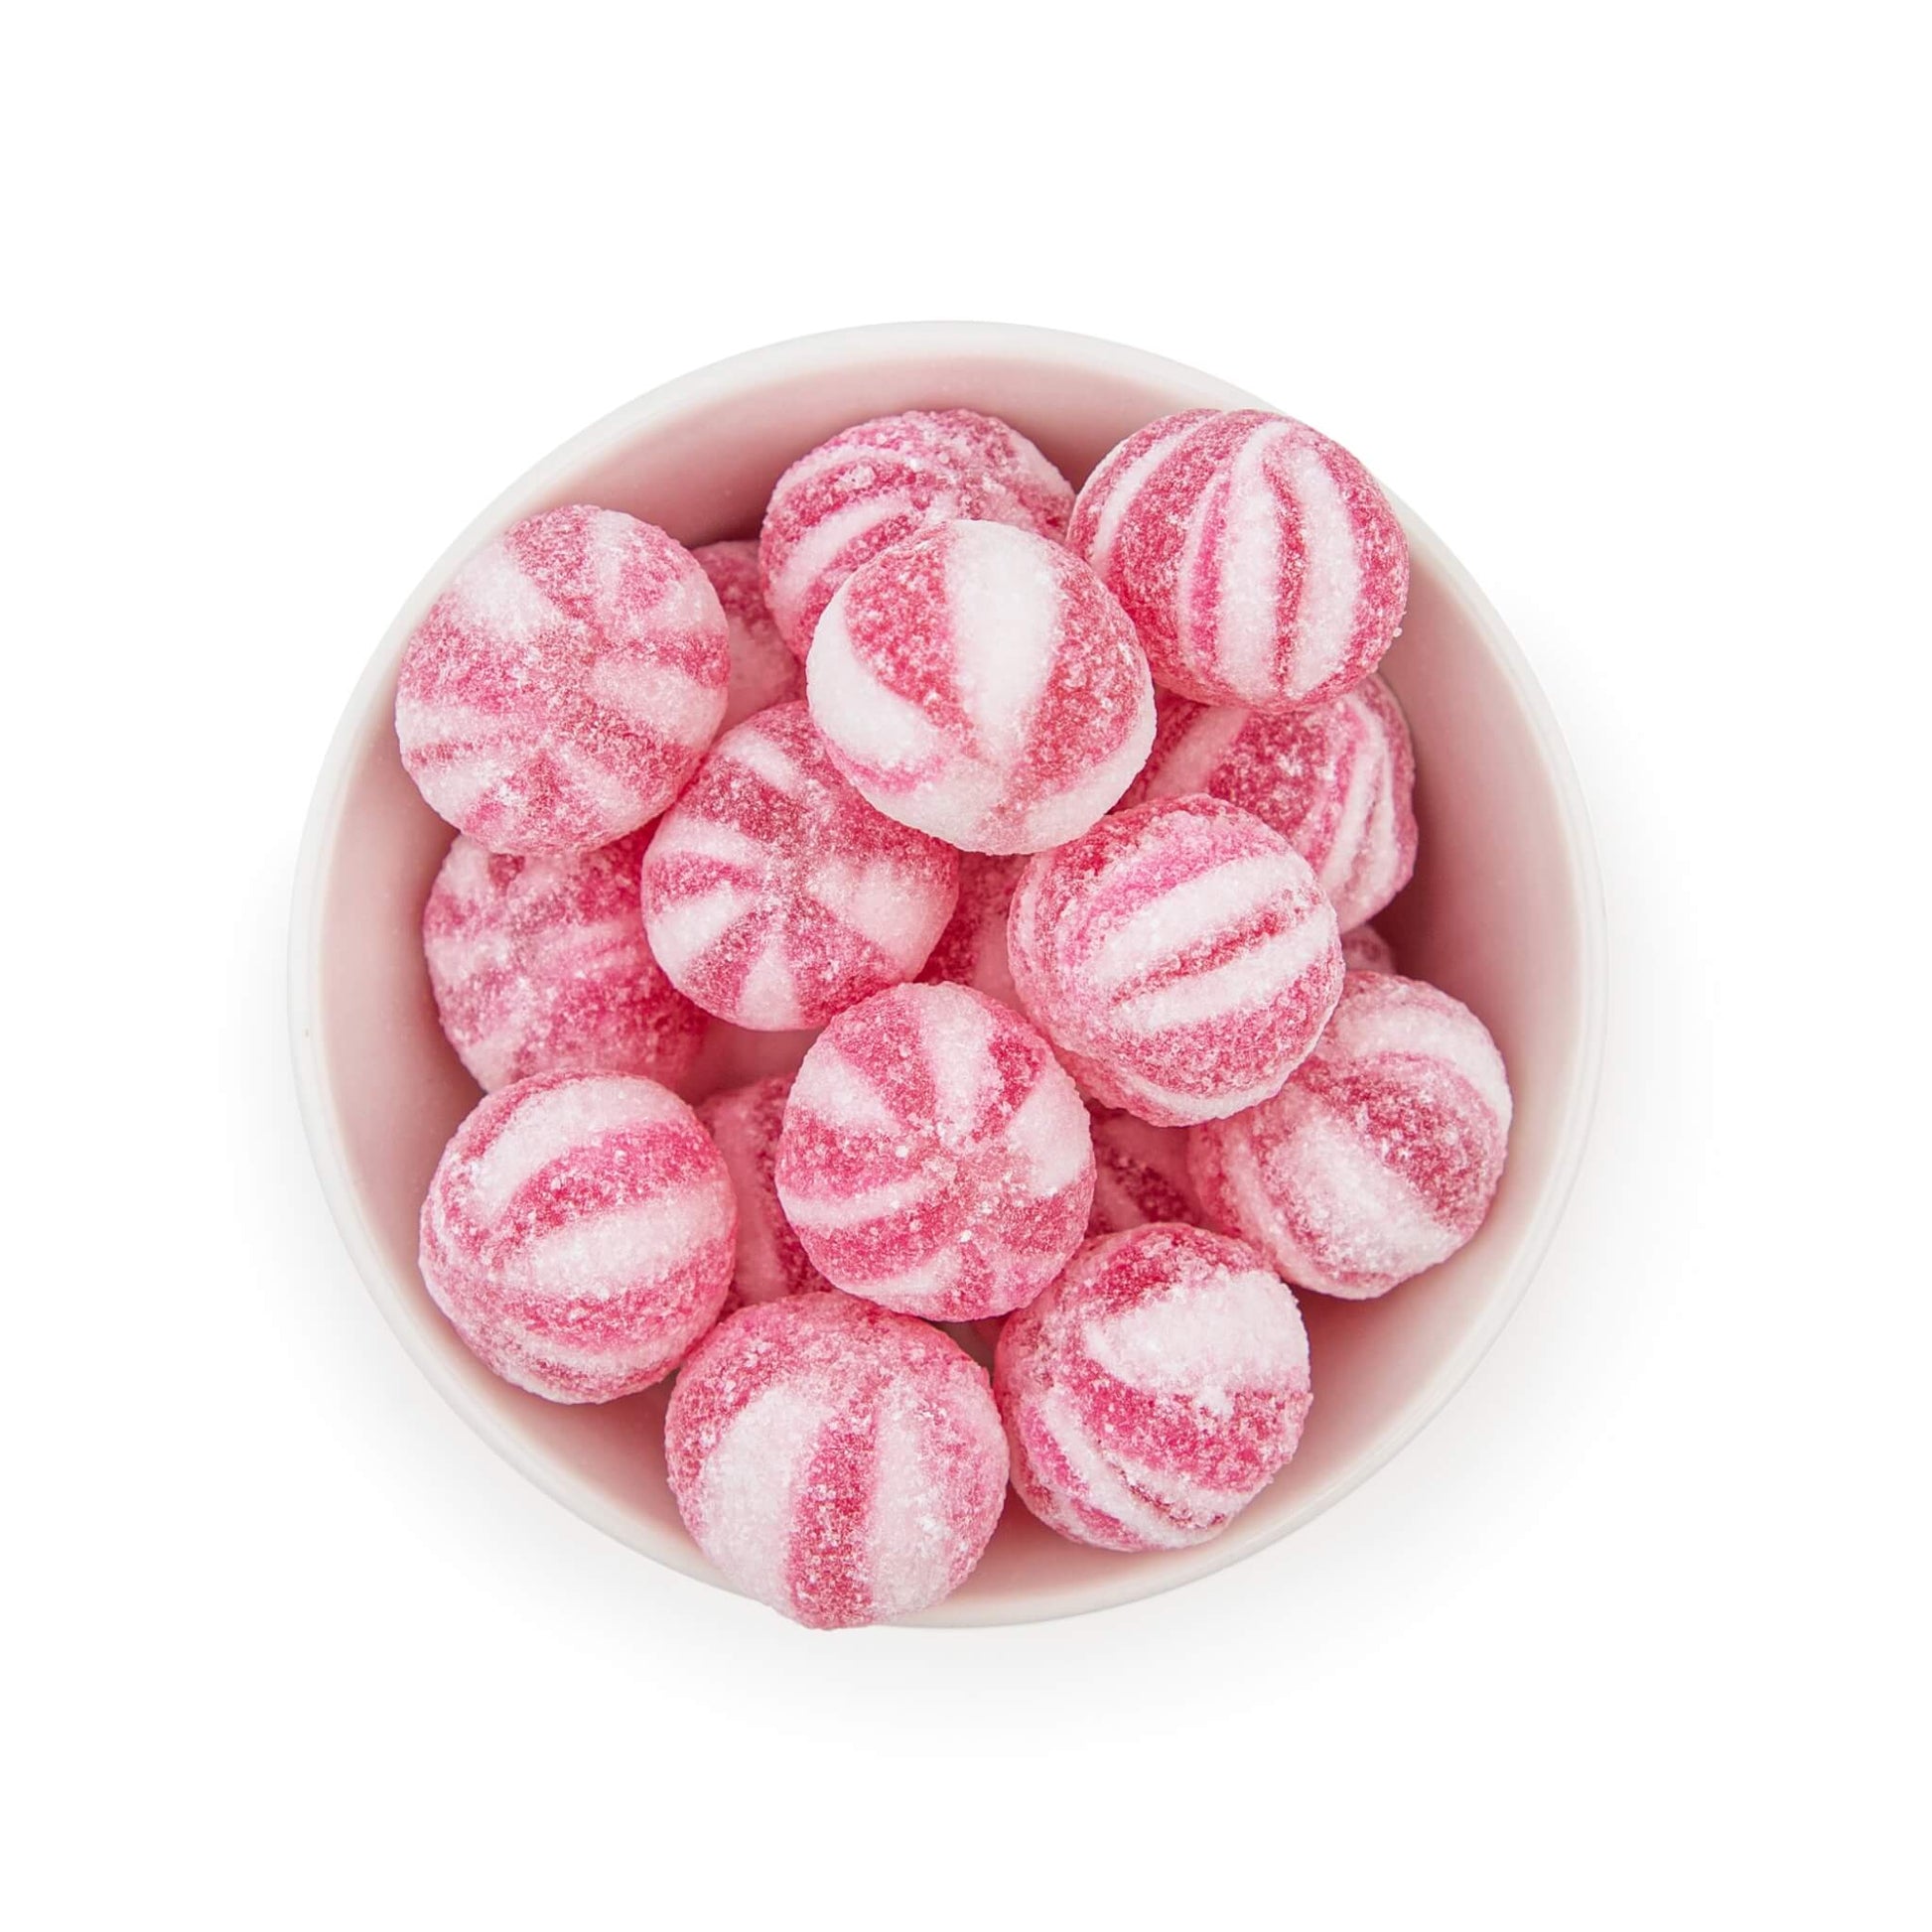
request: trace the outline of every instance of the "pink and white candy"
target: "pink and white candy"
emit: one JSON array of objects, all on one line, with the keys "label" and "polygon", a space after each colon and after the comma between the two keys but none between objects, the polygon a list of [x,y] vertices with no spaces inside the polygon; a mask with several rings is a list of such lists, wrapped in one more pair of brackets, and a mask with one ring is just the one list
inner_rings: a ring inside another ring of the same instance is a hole
[{"label": "pink and white candy", "polygon": [[1346,970],[1392,973],[1396,970],[1394,949],[1384,935],[1372,924],[1362,924],[1344,932],[1341,937],[1343,959]]},{"label": "pink and white candy", "polygon": [[1090,1239],[1153,1222],[1201,1223],[1201,1217],[1187,1166],[1187,1138],[1185,1130],[1153,1125],[1128,1113],[1093,1107],[1089,1108],[1096,1170],[1096,1183],[1088,1230]]},{"label": "pink and white candy", "polygon": [[1177,1126],[1232,1114],[1273,1094],[1311,1048],[1339,994],[1343,970],[1334,915],[1308,866],[1283,836],[1240,808],[1202,794],[1156,802],[1109,817],[1081,838],[1032,861],[1015,895],[1009,918],[1009,954],[1024,1007],[1091,1097],[1158,1125]]},{"label": "pink and white candy", "polygon": [[967,986],[1018,1010],[1019,1003],[1012,976],[1007,943],[1008,912],[1015,888],[1027,862],[1024,855],[992,856],[965,852],[961,855],[959,897],[953,914],[933,949],[919,978],[924,983],[949,983]]},{"label": "pink and white candy", "polygon": [[1064,535],[1074,499],[1071,486],[1032,443],[999,419],[962,409],[908,412],[875,419],[842,431],[800,459],[780,478],[769,499],[759,541],[765,600],[782,636],[801,659],[810,651],[820,615],[846,577],[886,549],[938,523],[961,519],[1001,522],[1057,541]]},{"label": "pink and white candy", "polygon": [[705,1555],[737,1588],[811,1628],[850,1627],[910,1614],[947,1596],[970,1575],[998,1523],[1007,1481],[1008,1451],[985,1373],[951,1339],[927,1325],[838,1294],[795,1296],[739,1311],[716,1327],[683,1367],[667,1408],[665,1446],[670,1486],[684,1522]]},{"label": "pink and white candy", "polygon": [[792,1079],[774,1076],[709,1096],[696,1107],[697,1116],[720,1150],[730,1173],[738,1206],[736,1264],[728,1312],[737,1306],[762,1304],[791,1294],[829,1290],[831,1286],[812,1264],[778,1201],[774,1179],[780,1133]]},{"label": "pink and white candy", "polygon": [[1013,1484],[1030,1510],[1050,1528],[1075,1541],[1127,1552],[1191,1546],[1212,1537],[1259,1493],[1295,1452],[1311,1400],[1309,1343],[1294,1294],[1250,1248],[1197,1228],[1153,1223],[1088,1243],[1052,1288],[1003,1324],[996,1350],[994,1387],[1011,1448]]},{"label": "pink and white candy", "polygon": [[701,547],[691,552],[716,591],[728,622],[730,666],[727,704],[720,730],[727,730],[768,706],[801,698],[805,692],[801,664],[784,643],[763,601],[756,540],[727,540]]},{"label": "pink and white candy", "polygon": [[1415,866],[1418,838],[1413,802],[1415,763],[1409,731],[1394,695],[1379,677],[1370,676],[1337,699],[1285,717],[1171,698],[1163,703],[1153,752],[1129,795],[1132,802],[1203,791],[1248,810],[1283,834],[1311,867],[1345,930],[1381,911],[1408,881]]},{"label": "pink and white candy", "polygon": [[1244,1114],[1197,1128],[1190,1138],[1190,1170],[1209,1220],[1249,1240],[1296,1286],[1349,1299],[1374,1298],[1456,1252],[1480,1227],[1498,1185],[1506,1155],[1512,1101],[1503,1062],[1488,1033],[1466,1007],[1434,987],[1392,975],[1350,972],[1334,1015],[1316,1049],[1275,1098]]},{"label": "pink and white candy", "polygon": [[767,1032],[817,1027],[847,1006],[919,973],[957,901],[958,860],[952,849],[876,811],[841,776],[802,703],[761,711],[721,738],[651,839],[641,870],[642,919],[653,952],[672,983],[708,1012],[746,1028]]},{"label": "pink and white candy", "polygon": [[1074,1086],[1037,1034],[1007,1007],[963,987],[919,985],[896,988],[838,1016],[806,1054],[787,1104],[775,1174],[780,1201],[810,1259],[837,1288],[901,1312],[954,1322],[1001,1314],[1033,1298],[1058,1273],[1085,1235],[1095,1174],[1086,1112]]},{"label": "pink and white candy", "polygon": [[1152,681],[1136,632],[1115,599],[1079,559],[1042,537],[1003,524],[954,521],[926,530],[879,556],[848,577],[820,619],[807,668],[807,700],[841,769],[861,793],[886,814],[969,850],[988,853],[1035,852],[1077,836],[1115,804],[1147,757],[1155,729]]},{"label": "pink and white candy", "polygon": [[638,1391],[667,1375],[719,1314],[732,1278],[735,1214],[731,1182],[723,1159],[685,1103],[651,1080],[629,1076],[549,1074],[524,1080],[486,1096],[459,1128],[437,1166],[421,1215],[420,1266],[428,1292],[475,1354],[504,1380],[560,1403],[603,1402]]},{"label": "pink and white candy", "polygon": [[1363,466],[1342,447],[1298,421],[1259,410],[1218,411],[1197,409],[1162,418],[1125,440],[1094,471],[1079,494],[1067,539],[1114,591],[1139,628],[1158,683],[1201,702],[1282,713],[1332,699],[1372,671],[1396,635],[1406,606],[1409,566],[1406,538],[1393,509]]},{"label": "pink and white candy", "polygon": [[646,835],[640,831],[591,853],[530,858],[491,854],[466,836],[457,837],[432,887],[423,915],[424,950],[440,1023],[462,1061],[485,1091],[545,1071],[633,1073],[672,1083],[692,1068],[709,1025],[707,1017],[672,987],[650,953],[640,921],[637,874]]},{"label": "pink and white candy", "polygon": [[716,731],[725,709],[729,660],[727,621],[716,594],[692,555],[661,530],[620,512],[578,504],[542,513],[512,527],[465,562],[404,648],[396,704],[396,727],[404,764],[432,807],[489,851],[526,855],[580,852],[607,845],[652,818],[672,800]]}]

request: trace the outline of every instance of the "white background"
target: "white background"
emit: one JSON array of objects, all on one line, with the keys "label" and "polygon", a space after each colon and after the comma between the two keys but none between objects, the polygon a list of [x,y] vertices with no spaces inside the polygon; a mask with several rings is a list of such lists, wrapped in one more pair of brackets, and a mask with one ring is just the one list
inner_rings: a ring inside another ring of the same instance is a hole
[{"label": "white background", "polygon": [[[626,6],[36,9],[12,28],[1,126],[10,213],[6,423],[7,1263],[8,1826],[0,1892],[19,1926],[683,1922],[1887,1925],[1924,1924],[1927,1243],[1924,141],[1906,8],[1007,7],[669,11]],[[1130,341],[1228,376],[1339,435],[1434,524],[1517,628],[1569,733],[1602,844],[1616,970],[1606,1088],[1585,1180],[1537,1288],[1475,1380],[1399,1461],[1313,1527],[1223,1576],[1106,1616],[1011,1631],[811,1635],[604,1542],[490,1458],[401,1355],[340,1252],[299,1139],[282,1031],[285,908],[306,796],[340,707],[392,610],[458,528],[536,456],[633,392],[736,349],[827,326],[931,315],[1032,321]]]}]

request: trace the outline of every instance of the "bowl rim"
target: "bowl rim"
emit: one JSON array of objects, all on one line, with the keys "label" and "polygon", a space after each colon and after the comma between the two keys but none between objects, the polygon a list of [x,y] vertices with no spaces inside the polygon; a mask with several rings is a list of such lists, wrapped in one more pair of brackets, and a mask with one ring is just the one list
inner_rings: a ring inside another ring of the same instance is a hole
[{"label": "bowl rim", "polygon": [[[324,1051],[321,944],[328,886],[353,767],[369,736],[371,707],[390,682],[406,636],[461,559],[546,496],[562,477],[588,467],[653,422],[704,408],[752,384],[847,365],[858,357],[1041,361],[1221,395],[1220,407],[1274,407],[1203,371],[1129,345],[1074,333],[1008,323],[933,321],[866,325],[800,337],[744,351],[659,384],[605,415],[532,465],[465,527],[406,596],[344,706],[314,787],[295,868],[287,961],[290,1038],[298,1107],[323,1194],[344,1244],[384,1319],[430,1383],[490,1449],[552,1499],[621,1544],[696,1579],[729,1589],[696,1550],[670,1538],[645,1542],[632,1519],[487,1407],[454,1374],[399,1296],[356,1192]],[[1555,1236],[1582,1167],[1600,1085],[1607,1010],[1607,936],[1601,877],[1588,812],[1554,711],[1509,628],[1466,570],[1423,521],[1390,492],[1408,538],[1483,638],[1521,708],[1554,797],[1574,888],[1580,940],[1578,1049],[1558,1105],[1559,1136],[1542,1195],[1480,1315],[1371,1447],[1278,1521],[1237,1536],[1241,1523],[1192,1551],[1186,1567],[1122,1564],[1117,1575],[1026,1600],[949,1598],[898,1627],[959,1627],[1052,1620],[1154,1596],[1223,1569],[1290,1535],[1341,1500],[1405,1449],[1468,1379],[1520,1305]]]}]

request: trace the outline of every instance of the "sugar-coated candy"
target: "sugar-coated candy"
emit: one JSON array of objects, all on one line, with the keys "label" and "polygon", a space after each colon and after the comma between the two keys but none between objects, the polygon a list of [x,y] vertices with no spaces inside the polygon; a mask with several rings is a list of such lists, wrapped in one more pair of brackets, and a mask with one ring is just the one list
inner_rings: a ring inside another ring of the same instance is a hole
[{"label": "sugar-coated candy", "polygon": [[1397,633],[1407,602],[1409,566],[1406,538],[1394,510],[1362,465],[1339,445],[1298,421],[1261,411],[1196,409],[1162,418],[1125,440],[1096,468],[1079,494],[1067,539],[1113,589],[1138,627],[1159,683],[1201,702],[1281,713],[1331,699],[1372,671]]},{"label": "sugar-coated candy", "polygon": [[970,410],[951,409],[887,415],[842,431],[797,461],[778,481],[767,505],[759,543],[766,603],[787,645],[802,659],[810,651],[818,620],[837,589],[853,571],[894,544],[937,523],[965,518],[1009,524],[1056,541],[1064,536],[1073,501],[1072,486],[1030,441],[1002,421]]},{"label": "sugar-coated candy", "polygon": [[829,1290],[831,1286],[810,1261],[782,1209],[776,1193],[774,1175],[780,1132],[791,1083],[789,1076],[773,1076],[714,1094],[697,1104],[696,1115],[718,1147],[730,1173],[737,1201],[737,1258],[728,1312],[737,1306],[769,1302],[790,1294]]},{"label": "sugar-coated candy", "polygon": [[965,849],[988,853],[1034,853],[1078,835],[1115,804],[1148,756],[1155,728],[1152,679],[1132,623],[1096,575],[1068,551],[1031,532],[996,523],[952,522],[933,527],[880,555],[847,578],[820,620],[806,669],[810,709],[846,777],[881,811]]},{"label": "sugar-coated candy", "polygon": [[490,851],[523,855],[586,851],[609,844],[661,812],[688,777],[725,712],[729,663],[728,625],[718,596],[691,554],[656,527],[617,511],[576,504],[535,515],[509,529],[468,560],[412,635],[402,656],[395,723],[404,764],[432,807]]},{"label": "sugar-coated candy", "polygon": [[795,1296],[739,1311],[712,1330],[681,1371],[665,1416],[669,1482],[684,1522],[705,1556],[743,1592],[813,1628],[849,1627],[910,1614],[948,1595],[971,1574],[997,1524],[1005,1495],[1008,1451],[985,1373],[953,1340],[928,1325],[838,1294]]},{"label": "sugar-coated candy", "polygon": [[1347,971],[1395,972],[1395,959],[1393,949],[1386,937],[1370,924],[1362,924],[1342,933],[1341,940],[1343,960]]},{"label": "sugar-coated candy", "polygon": [[1212,1536],[1257,1495],[1295,1452],[1311,1400],[1309,1341],[1293,1292],[1246,1245],[1200,1229],[1157,1222],[1089,1242],[1050,1289],[1004,1323],[997,1345],[994,1386],[1012,1452],[1012,1482],[1028,1508],[1047,1526],[1078,1542],[1126,1552],[1190,1546]]},{"label": "sugar-coated candy", "polygon": [[688,1106],[656,1082],[636,1076],[546,1073],[487,1094],[459,1128],[436,1168],[421,1216],[420,1267],[430,1295],[482,1362],[509,1382],[559,1403],[603,1402],[641,1390],[670,1372],[719,1314],[732,1280],[735,1200],[724,1161]]},{"label": "sugar-coated candy", "polygon": [[1190,1137],[1189,1168],[1208,1219],[1253,1243],[1294,1285],[1352,1300],[1377,1296],[1454,1253],[1474,1234],[1488,1211],[1504,1166],[1512,1103],[1503,1062],[1487,1031],[1467,1008],[1433,986],[1392,975],[1350,971],[1334,1016],[1315,1050],[1275,1097],[1241,1116],[1196,1128]]},{"label": "sugar-coated candy", "polygon": [[442,1030],[467,1068],[486,1091],[545,1071],[634,1073],[673,1083],[692,1067],[710,1022],[670,984],[650,954],[639,916],[638,871],[646,834],[640,831],[590,853],[528,858],[490,853],[466,836],[456,838],[432,887],[423,915],[424,951]]},{"label": "sugar-coated candy", "polygon": [[761,711],[721,738],[650,839],[641,873],[642,919],[652,951],[672,983],[708,1012],[750,1030],[778,1031],[817,1027],[847,1006],[919,973],[956,903],[959,859],[948,846],[876,811],[840,775],[802,702]]},{"label": "sugar-coated candy", "polygon": [[1083,837],[1032,860],[1015,894],[1009,917],[1009,956],[1024,1007],[1091,1097],[1160,1125],[1184,1125],[1237,1112],[1273,1094],[1312,1046],[1338,996],[1343,970],[1334,915],[1307,864],[1282,835],[1236,805],[1197,794],[1150,803],[1106,818]]},{"label": "sugar-coated candy", "polygon": [[1008,912],[1013,893],[1027,862],[1024,855],[993,856],[963,852],[960,861],[960,888],[955,911],[928,958],[920,979],[927,983],[950,983],[968,986],[1017,1009],[1019,1004],[1008,955],[1007,934]]},{"label": "sugar-coated candy", "polygon": [[807,1052],[787,1104],[775,1175],[779,1198],[810,1259],[837,1288],[901,1312],[954,1322],[1003,1313],[1036,1295],[1060,1270],[1084,1236],[1093,1193],[1094,1168],[1086,1111],[1072,1082],[1033,1028],[1002,1004],[961,986],[918,985],[895,988],[839,1015]]},{"label": "sugar-coated candy", "polygon": [[719,541],[691,552],[716,591],[728,621],[730,668],[727,704],[720,729],[726,731],[761,709],[803,697],[803,675],[799,661],[784,643],[763,602],[756,539]]},{"label": "sugar-coated candy", "polygon": [[1154,1125],[1128,1113],[1097,1107],[1089,1108],[1097,1181],[1087,1231],[1091,1238],[1153,1222],[1200,1223],[1201,1218],[1187,1164],[1187,1136],[1183,1129]]},{"label": "sugar-coated candy", "polygon": [[1129,794],[1130,802],[1203,791],[1243,807],[1282,833],[1311,866],[1344,930],[1379,912],[1407,882],[1414,868],[1418,839],[1413,804],[1415,761],[1408,728],[1394,695],[1380,678],[1371,676],[1334,700],[1283,717],[1170,697],[1162,703],[1154,750]]}]

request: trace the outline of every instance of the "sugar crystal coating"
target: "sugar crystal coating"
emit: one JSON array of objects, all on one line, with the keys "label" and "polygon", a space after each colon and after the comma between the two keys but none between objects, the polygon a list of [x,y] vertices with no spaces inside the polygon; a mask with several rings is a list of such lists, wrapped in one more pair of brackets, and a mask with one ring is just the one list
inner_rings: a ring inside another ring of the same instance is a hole
[{"label": "sugar crystal coating", "polygon": [[849,1627],[910,1614],[948,1595],[971,1574],[998,1522],[1006,1487],[1008,1451],[985,1372],[951,1339],[926,1324],[837,1294],[795,1296],[740,1311],[718,1325],[685,1363],[665,1416],[670,1486],[685,1524],[703,1552],[737,1588],[811,1628]]},{"label": "sugar crystal coating", "polygon": [[776,1172],[778,1196],[810,1259],[837,1288],[901,1312],[954,1322],[1001,1314],[1033,1298],[1056,1275],[1083,1238],[1093,1195],[1094,1170],[1086,1112],[1073,1084],[1034,1029],[1005,1006],[963,987],[918,985],[893,989],[839,1015],[807,1052],[787,1104]]},{"label": "sugar crystal coating", "polygon": [[395,722],[404,764],[432,807],[491,852],[531,855],[587,851],[610,843],[660,813],[689,775],[724,715],[729,664],[728,625],[716,593],[691,555],[661,530],[617,511],[573,504],[515,524],[467,561],[411,637],[399,672]]},{"label": "sugar crystal coating", "polygon": [[996,1350],[994,1386],[1011,1449],[1013,1486],[1039,1521],[1075,1541],[1128,1552],[1191,1546],[1214,1535],[1258,1494],[1295,1452],[1311,1400],[1309,1345],[1294,1294],[1251,1248],[1201,1229],[1151,1223],[1086,1244],[1053,1287],[1003,1324]]},{"label": "sugar crystal coating", "polygon": [[781,1031],[820,1026],[841,1009],[919,972],[957,901],[958,860],[952,849],[876,811],[840,775],[802,702],[759,712],[722,737],[651,838],[640,875],[643,920],[652,950],[671,982],[706,1011],[750,1030]]},{"label": "sugar crystal coating", "polygon": [[1087,1230],[1090,1238],[1154,1222],[1173,1222],[1199,1226],[1202,1219],[1187,1165],[1187,1136],[1183,1129],[1154,1125],[1125,1112],[1089,1106],[1097,1181]]},{"label": "sugar crystal coating", "polygon": [[652,1080],[632,1076],[549,1074],[525,1079],[484,1097],[457,1131],[437,1166],[421,1215],[420,1267],[428,1292],[474,1353],[504,1380],[560,1403],[600,1402],[634,1393],[667,1375],[717,1317],[732,1277],[736,1211],[723,1158],[685,1104]]},{"label": "sugar crystal coating", "polygon": [[646,834],[640,831],[590,853],[531,858],[491,854],[466,836],[456,838],[432,887],[422,917],[425,955],[442,1030],[471,1073],[486,1091],[541,1072],[634,1073],[671,1083],[691,1069],[710,1021],[666,980],[649,950],[639,916],[638,870]]},{"label": "sugar crystal coating", "polygon": [[771,705],[802,698],[804,689],[801,665],[783,641],[763,601],[756,540],[724,540],[692,551],[718,596],[728,621],[730,668],[727,705],[720,729],[725,731]]},{"label": "sugar crystal coating", "polygon": [[1407,882],[1415,865],[1418,839],[1413,804],[1415,761],[1408,728],[1394,695],[1380,678],[1371,676],[1338,698],[1294,714],[1278,716],[1169,697],[1162,703],[1154,750],[1128,795],[1130,803],[1202,791],[1241,806],[1281,832],[1310,864],[1345,930],[1380,911]]},{"label": "sugar crystal coating", "polygon": [[1158,682],[1200,702],[1282,713],[1331,699],[1372,671],[1396,634],[1408,599],[1407,541],[1393,509],[1362,465],[1344,449],[1301,422],[1262,411],[1197,409],[1162,418],[1125,440],[1098,466],[1080,492],[1067,539],[1113,589],[1140,631]]},{"label": "sugar crystal coating", "polygon": [[807,700],[842,771],[879,810],[965,849],[988,853],[1035,852],[1076,836],[1115,804],[1146,759],[1154,734],[1153,686],[1135,630],[1111,594],[1079,559],[1043,538],[1002,524],[954,522],[936,526],[885,552],[848,578],[821,617],[807,667]]},{"label": "sugar crystal coating", "polygon": [[1341,942],[1344,965],[1350,971],[1367,971],[1390,973],[1395,971],[1394,951],[1388,940],[1372,924],[1362,924],[1342,933]]},{"label": "sugar crystal coating", "polygon": [[1198,794],[1151,803],[1107,818],[1080,839],[1032,860],[1013,898],[1009,921],[1009,956],[1024,1007],[1091,1097],[1160,1125],[1181,1125],[1234,1113],[1273,1094],[1311,1047],[1338,996],[1343,972],[1334,915],[1307,864],[1282,835],[1238,807]]},{"label": "sugar crystal coating", "polygon": [[1453,1254],[1474,1234],[1488,1212],[1505,1161],[1512,1103],[1503,1062],[1486,1030],[1468,1009],[1435,987],[1393,975],[1350,971],[1332,1020],[1315,1050],[1275,1097],[1249,1112],[1196,1128],[1190,1138],[1190,1170],[1209,1220],[1253,1243],[1296,1286],[1350,1299],[1373,1298]]},{"label": "sugar crystal coating", "polygon": [[759,557],[766,602],[782,637],[801,659],[808,653],[821,613],[847,576],[890,546],[940,522],[963,519],[1005,523],[1056,541],[1064,536],[1073,501],[1072,487],[1029,440],[996,418],[965,409],[907,412],[860,423],[835,435],[792,465],[772,490],[759,536]]},{"label": "sugar crystal coating", "polygon": [[963,852],[960,861],[960,890],[955,911],[931,952],[920,978],[924,983],[950,983],[968,986],[1019,1010],[1008,953],[1007,920],[1013,893],[1028,861],[1024,855],[993,856]]},{"label": "sugar crystal coating", "polygon": [[827,1291],[832,1287],[812,1264],[778,1201],[774,1177],[781,1126],[791,1085],[790,1076],[775,1076],[714,1094],[697,1105],[697,1117],[718,1146],[731,1175],[738,1206],[736,1267],[727,1312],[742,1305],[762,1304],[794,1293]]}]

